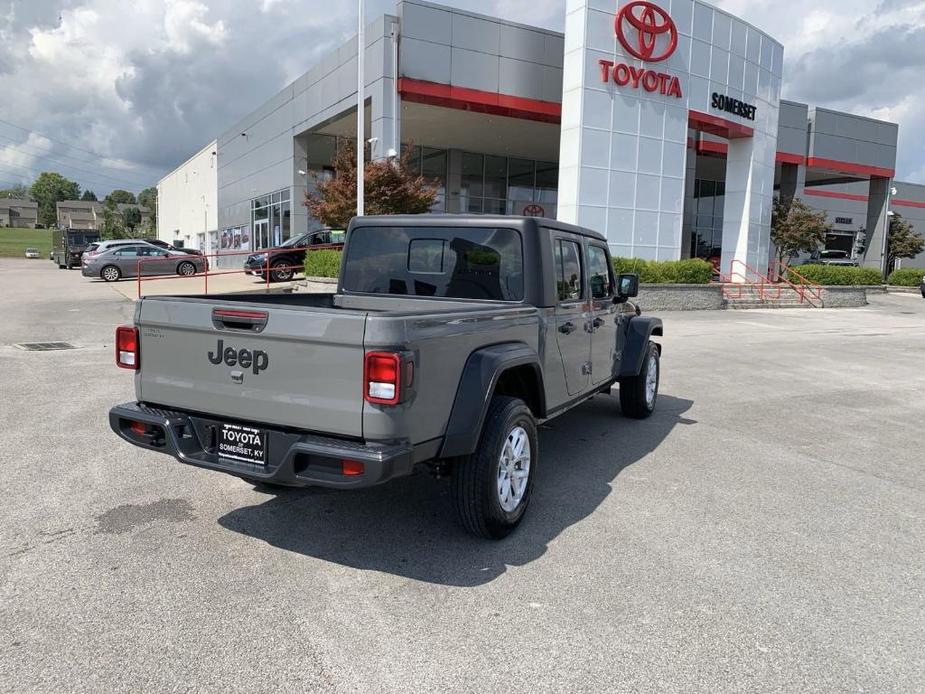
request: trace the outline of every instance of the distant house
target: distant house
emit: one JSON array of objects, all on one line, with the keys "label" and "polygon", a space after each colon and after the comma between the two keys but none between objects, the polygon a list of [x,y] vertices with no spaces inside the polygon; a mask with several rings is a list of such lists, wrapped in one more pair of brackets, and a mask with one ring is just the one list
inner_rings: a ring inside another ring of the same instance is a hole
[{"label": "distant house", "polygon": [[[59,228],[100,230],[104,220],[104,203],[91,201],[65,200],[57,203],[57,223]],[[132,207],[137,207],[142,213],[142,227],[149,225],[152,219],[152,215],[148,209],[139,205],[125,204],[116,205],[119,214]]]},{"label": "distant house", "polygon": [[57,222],[58,228],[73,229],[98,230],[102,224],[103,218],[103,207],[101,203],[92,201],[67,200],[56,203]]},{"label": "distant house", "polygon": [[33,229],[37,227],[38,221],[38,203],[28,200],[8,198],[0,198],[0,226],[6,227],[27,228]]}]

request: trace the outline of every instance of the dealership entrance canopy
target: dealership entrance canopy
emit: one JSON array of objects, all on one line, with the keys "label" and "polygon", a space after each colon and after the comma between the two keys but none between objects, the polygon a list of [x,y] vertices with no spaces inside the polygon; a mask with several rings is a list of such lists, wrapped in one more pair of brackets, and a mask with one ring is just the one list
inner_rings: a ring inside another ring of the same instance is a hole
[{"label": "dealership entrance canopy", "polygon": [[[781,100],[784,47],[765,33],[727,13],[697,0],[567,0],[564,34],[416,0],[400,0],[393,15],[380,16],[366,31],[366,116],[372,156],[382,160],[410,145],[415,167],[441,187],[434,213],[522,214],[555,217],[603,232],[616,255],[653,259],[708,258],[729,273],[735,261],[753,268],[768,268],[772,203],[776,194],[799,198],[828,213],[835,227],[827,243],[853,253],[864,265],[883,266],[888,215],[894,210],[925,225],[925,187],[894,182],[898,125]],[[314,180],[329,174],[336,147],[356,133],[357,39],[341,46],[163,180],[159,190],[159,234],[213,252],[245,250],[271,245],[318,226],[301,203]],[[208,209],[197,215],[188,213],[211,203],[216,221],[210,226]],[[211,197],[200,190],[203,179],[215,190]],[[199,187],[184,186],[194,173]]]}]

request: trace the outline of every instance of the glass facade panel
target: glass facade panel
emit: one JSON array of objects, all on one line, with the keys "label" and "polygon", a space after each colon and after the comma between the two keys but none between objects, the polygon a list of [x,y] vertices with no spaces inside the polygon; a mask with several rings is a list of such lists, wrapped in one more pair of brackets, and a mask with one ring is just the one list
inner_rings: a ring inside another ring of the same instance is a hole
[{"label": "glass facade panel", "polygon": [[252,202],[252,227],[254,231],[252,244],[249,243],[251,235],[245,231],[242,232],[241,248],[245,250],[253,250],[280,245],[291,238],[291,195],[289,188],[256,198]]},{"label": "glass facade panel", "polygon": [[467,198],[481,198],[483,195],[484,183],[484,155],[468,153],[463,153],[461,165],[461,185],[462,189],[461,194]]}]

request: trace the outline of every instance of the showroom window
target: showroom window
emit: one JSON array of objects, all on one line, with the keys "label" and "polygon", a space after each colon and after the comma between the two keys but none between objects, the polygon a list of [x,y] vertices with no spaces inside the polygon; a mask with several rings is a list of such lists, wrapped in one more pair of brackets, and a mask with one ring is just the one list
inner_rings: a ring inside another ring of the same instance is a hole
[{"label": "showroom window", "polygon": [[252,220],[253,238],[249,249],[258,249],[277,246],[288,240],[291,235],[291,210],[290,191],[289,188],[252,199]]},{"label": "showroom window", "polygon": [[557,211],[558,181],[558,164],[554,163],[461,152],[461,175],[460,211],[478,214],[503,214],[537,216],[555,218]]}]

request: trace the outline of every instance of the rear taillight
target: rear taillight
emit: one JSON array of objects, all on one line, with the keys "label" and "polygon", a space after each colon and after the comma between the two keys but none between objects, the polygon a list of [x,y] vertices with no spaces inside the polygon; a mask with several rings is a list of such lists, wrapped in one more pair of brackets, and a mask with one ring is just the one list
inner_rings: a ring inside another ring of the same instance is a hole
[{"label": "rear taillight", "polygon": [[140,367],[138,330],[134,327],[126,326],[119,326],[116,331],[115,355],[117,365],[122,368],[136,370]]},{"label": "rear taillight", "polygon": [[401,360],[400,355],[394,353],[376,352],[366,353],[364,373],[364,396],[367,402],[385,405],[394,405],[398,403],[401,395]]}]

